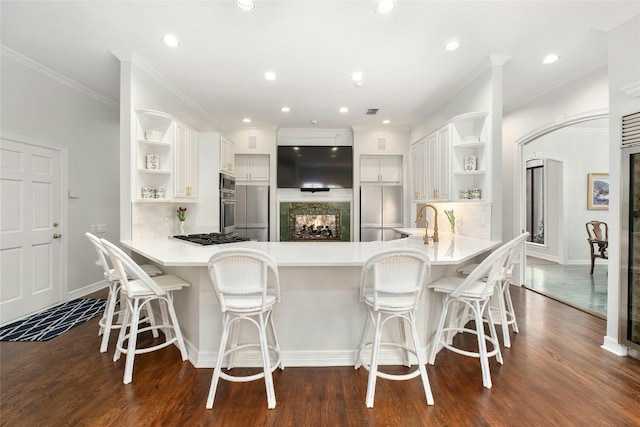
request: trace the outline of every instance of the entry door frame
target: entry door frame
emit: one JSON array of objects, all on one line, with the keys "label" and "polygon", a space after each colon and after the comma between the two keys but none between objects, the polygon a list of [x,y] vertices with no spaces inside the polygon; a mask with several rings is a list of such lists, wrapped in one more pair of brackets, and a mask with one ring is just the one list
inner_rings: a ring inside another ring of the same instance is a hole
[{"label": "entry door frame", "polygon": [[59,195],[60,217],[60,224],[59,231],[62,235],[61,244],[60,276],[59,303],[67,302],[68,298],[68,244],[69,240],[68,213],[68,147],[62,146],[45,140],[0,130],[0,138],[17,143],[41,148],[57,152],[60,157],[60,190]]}]

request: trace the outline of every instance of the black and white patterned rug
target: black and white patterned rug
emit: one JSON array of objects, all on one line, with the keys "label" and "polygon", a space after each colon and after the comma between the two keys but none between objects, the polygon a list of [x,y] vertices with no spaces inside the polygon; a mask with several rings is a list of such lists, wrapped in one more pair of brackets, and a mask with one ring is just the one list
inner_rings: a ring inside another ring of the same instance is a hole
[{"label": "black and white patterned rug", "polygon": [[47,341],[92,318],[101,313],[105,310],[106,303],[106,299],[86,299],[80,298],[56,306],[39,313],[26,318],[6,325],[0,328],[0,341]]}]

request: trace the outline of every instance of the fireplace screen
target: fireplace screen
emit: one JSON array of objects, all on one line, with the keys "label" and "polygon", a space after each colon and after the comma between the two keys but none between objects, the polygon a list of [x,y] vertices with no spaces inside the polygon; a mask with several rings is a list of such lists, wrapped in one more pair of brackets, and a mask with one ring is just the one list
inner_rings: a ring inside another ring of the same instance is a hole
[{"label": "fireplace screen", "polygon": [[349,203],[281,203],[281,228],[280,233],[281,241],[349,241]]}]

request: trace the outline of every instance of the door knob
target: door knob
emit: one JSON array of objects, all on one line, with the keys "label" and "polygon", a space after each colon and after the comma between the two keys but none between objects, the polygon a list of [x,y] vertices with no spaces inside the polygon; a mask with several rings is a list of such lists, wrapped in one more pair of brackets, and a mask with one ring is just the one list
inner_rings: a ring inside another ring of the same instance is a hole
[{"label": "door knob", "polygon": [[53,236],[54,239],[58,239],[62,237],[63,236],[59,233],[54,233]]}]

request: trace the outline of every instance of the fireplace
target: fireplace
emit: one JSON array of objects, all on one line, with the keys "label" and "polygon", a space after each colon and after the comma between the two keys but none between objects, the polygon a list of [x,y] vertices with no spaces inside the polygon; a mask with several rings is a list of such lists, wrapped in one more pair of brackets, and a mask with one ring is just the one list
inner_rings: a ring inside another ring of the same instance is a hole
[{"label": "fireplace", "polygon": [[280,241],[350,241],[350,202],[280,202]]}]

